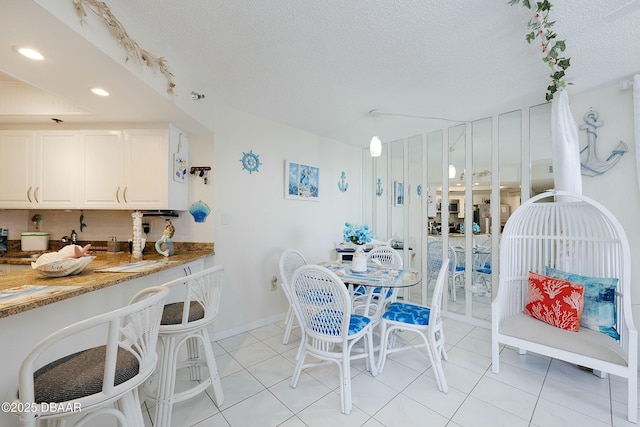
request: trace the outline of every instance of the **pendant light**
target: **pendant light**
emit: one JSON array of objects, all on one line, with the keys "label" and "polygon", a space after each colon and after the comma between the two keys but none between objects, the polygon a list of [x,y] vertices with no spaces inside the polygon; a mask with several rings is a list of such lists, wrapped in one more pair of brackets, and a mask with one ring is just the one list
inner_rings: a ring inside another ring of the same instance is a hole
[{"label": "pendant light", "polygon": [[377,136],[373,136],[370,142],[370,153],[371,157],[377,157],[381,156],[382,151],[382,147],[380,138]]},{"label": "pendant light", "polygon": [[[371,138],[369,149],[370,147],[370,153],[371,157],[377,157],[381,156],[382,150],[382,145],[380,137],[376,135]],[[376,117],[379,111],[374,109],[369,111],[369,115],[373,118],[374,122],[374,127],[377,134],[377,128]]]},{"label": "pendant light", "polygon": [[448,175],[450,180],[451,179],[455,178],[456,174],[456,169],[454,165],[452,164],[449,165],[449,170]]}]

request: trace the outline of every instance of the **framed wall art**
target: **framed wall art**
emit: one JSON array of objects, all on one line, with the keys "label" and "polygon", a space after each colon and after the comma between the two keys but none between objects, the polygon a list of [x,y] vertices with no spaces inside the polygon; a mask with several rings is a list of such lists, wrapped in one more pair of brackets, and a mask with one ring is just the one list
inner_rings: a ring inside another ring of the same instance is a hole
[{"label": "framed wall art", "polygon": [[290,161],[285,161],[285,193],[284,195],[286,199],[317,201],[319,197],[319,168],[311,165]]},{"label": "framed wall art", "polygon": [[399,207],[404,205],[404,187],[403,182],[399,181],[395,181],[394,184],[394,206],[395,206]]}]

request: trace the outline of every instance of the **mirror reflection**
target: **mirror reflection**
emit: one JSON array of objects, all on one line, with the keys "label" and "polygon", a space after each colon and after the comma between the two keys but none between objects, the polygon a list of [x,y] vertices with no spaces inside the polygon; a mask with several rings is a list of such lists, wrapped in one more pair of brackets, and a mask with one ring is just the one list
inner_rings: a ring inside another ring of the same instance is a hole
[{"label": "mirror reflection", "polygon": [[503,228],[511,213],[520,206],[523,197],[534,194],[552,187],[550,135],[550,104],[543,104],[526,109],[528,127],[523,129],[523,110],[517,110],[467,123],[462,123],[383,144],[383,155],[372,160],[365,149],[362,159],[372,165],[362,167],[366,177],[363,189],[371,194],[363,197],[365,219],[370,211],[376,234],[382,238],[392,239],[402,253],[406,265],[423,272],[422,286],[413,288],[401,297],[417,303],[429,304],[438,270],[445,256],[451,260],[446,296],[442,308],[451,315],[474,319],[481,322],[491,322],[490,303],[497,291],[500,236]]}]

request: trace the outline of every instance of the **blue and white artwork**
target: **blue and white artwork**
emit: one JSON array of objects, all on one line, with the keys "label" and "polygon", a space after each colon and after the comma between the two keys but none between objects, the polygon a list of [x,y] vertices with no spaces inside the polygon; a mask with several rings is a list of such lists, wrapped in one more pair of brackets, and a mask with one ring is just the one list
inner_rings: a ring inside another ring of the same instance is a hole
[{"label": "blue and white artwork", "polygon": [[295,162],[285,161],[285,198],[289,199],[308,200],[318,200],[319,194],[319,168],[314,166]]}]

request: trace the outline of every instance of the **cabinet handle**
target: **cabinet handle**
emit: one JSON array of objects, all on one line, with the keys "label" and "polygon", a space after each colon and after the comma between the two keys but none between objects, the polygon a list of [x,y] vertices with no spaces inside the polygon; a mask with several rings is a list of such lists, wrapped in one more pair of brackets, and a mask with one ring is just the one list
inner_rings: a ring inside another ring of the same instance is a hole
[{"label": "cabinet handle", "polygon": [[39,203],[38,196],[39,187],[36,187],[34,191],[34,199],[36,203]]},{"label": "cabinet handle", "polygon": [[30,186],[28,189],[27,194],[27,198],[30,203],[32,202],[31,195],[30,195],[32,187]]},{"label": "cabinet handle", "polygon": [[115,196],[118,204],[119,203],[120,203],[119,193],[120,191],[120,187],[118,187],[116,191]]},{"label": "cabinet handle", "polygon": [[128,187],[125,187],[123,193],[123,197],[124,203],[128,203],[126,195]]}]

